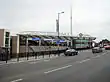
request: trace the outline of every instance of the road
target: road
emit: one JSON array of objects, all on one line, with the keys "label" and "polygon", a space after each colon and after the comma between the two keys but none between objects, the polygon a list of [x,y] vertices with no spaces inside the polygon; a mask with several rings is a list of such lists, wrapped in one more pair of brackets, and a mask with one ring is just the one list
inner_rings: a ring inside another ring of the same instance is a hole
[{"label": "road", "polygon": [[110,51],[105,51],[102,53],[93,54],[92,55],[91,50],[87,50],[89,51],[83,51],[79,52],[79,55],[75,56],[66,56],[68,57],[62,56],[58,57],[54,59],[51,59],[39,61],[34,61],[19,63],[14,64],[0,65],[0,82],[110,82]]}]

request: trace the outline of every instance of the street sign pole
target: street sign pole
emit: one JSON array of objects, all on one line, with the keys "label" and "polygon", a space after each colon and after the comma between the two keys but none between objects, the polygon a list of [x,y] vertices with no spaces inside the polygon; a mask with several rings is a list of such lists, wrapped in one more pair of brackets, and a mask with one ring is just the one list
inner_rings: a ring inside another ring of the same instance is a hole
[{"label": "street sign pole", "polygon": [[28,35],[26,38],[26,51],[27,61],[28,59],[29,52],[28,43]]}]

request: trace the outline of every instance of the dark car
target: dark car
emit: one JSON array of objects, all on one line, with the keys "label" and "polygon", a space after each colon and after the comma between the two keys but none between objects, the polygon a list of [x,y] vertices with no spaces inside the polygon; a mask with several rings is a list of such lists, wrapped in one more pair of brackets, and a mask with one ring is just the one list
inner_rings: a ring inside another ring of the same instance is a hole
[{"label": "dark car", "polygon": [[92,50],[92,53],[99,53],[103,51],[102,48],[98,47],[94,47]]},{"label": "dark car", "polygon": [[69,49],[67,50],[66,50],[64,54],[66,55],[64,56],[71,56],[78,55],[78,51],[74,49]]}]

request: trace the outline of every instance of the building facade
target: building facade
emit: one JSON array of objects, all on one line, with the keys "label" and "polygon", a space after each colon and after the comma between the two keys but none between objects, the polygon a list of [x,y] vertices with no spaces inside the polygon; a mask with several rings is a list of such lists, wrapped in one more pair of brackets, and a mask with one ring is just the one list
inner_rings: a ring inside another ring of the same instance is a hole
[{"label": "building facade", "polygon": [[[71,47],[76,49],[87,48],[92,48],[92,41],[96,39],[95,37],[87,36],[86,36],[82,34],[79,34],[82,36],[71,36],[67,34],[68,35],[64,34],[60,34],[59,38],[56,32],[46,32],[28,31],[30,32],[26,32],[17,34],[17,36],[13,36],[12,39],[12,50],[11,50],[13,55],[15,56],[16,55],[17,57],[17,54],[21,54],[25,56],[28,54],[26,53],[31,53],[35,52],[33,53],[39,52],[43,52],[43,53],[51,51],[57,51],[58,49],[60,50],[64,50],[68,47]],[[60,41],[60,42],[57,41],[61,40]]]},{"label": "building facade", "polygon": [[10,40],[11,42],[10,37],[10,31],[6,29],[0,29],[0,60],[8,60],[10,57]]},{"label": "building facade", "polygon": [[[10,38],[10,31],[5,29],[0,29],[0,47],[8,48],[10,51],[11,57],[24,56],[28,55],[26,54],[28,53],[32,53],[41,52],[43,53],[52,51],[51,52],[57,51],[58,49],[62,51],[63,50],[64,50],[68,47],[72,47],[76,49],[79,48],[91,48],[92,46],[92,41],[96,39],[95,37],[87,36],[82,35],[84,34],[80,34],[80,36],[71,36],[68,34],[64,33],[60,33],[59,38],[56,32],[45,32],[31,31],[20,33],[15,36],[11,36]],[[19,55],[20,54],[22,55]]]},{"label": "building facade", "polygon": [[10,31],[6,29],[0,29],[0,47],[10,48]]}]

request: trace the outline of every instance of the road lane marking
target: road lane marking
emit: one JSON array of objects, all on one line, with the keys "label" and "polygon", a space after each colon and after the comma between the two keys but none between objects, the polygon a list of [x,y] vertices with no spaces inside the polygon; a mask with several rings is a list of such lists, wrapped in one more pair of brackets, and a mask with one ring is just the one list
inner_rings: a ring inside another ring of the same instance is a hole
[{"label": "road lane marking", "polygon": [[71,67],[73,65],[68,65],[60,68],[54,69],[43,73],[47,74],[53,72],[64,69]]},{"label": "road lane marking", "polygon": [[43,61],[32,61],[34,62],[29,62],[29,64],[36,64],[41,62]]},{"label": "road lane marking", "polygon": [[94,57],[91,58],[97,58],[101,56],[102,55],[98,55]]},{"label": "road lane marking", "polygon": [[97,56],[93,57],[91,58],[97,58],[95,57]]},{"label": "road lane marking", "polygon": [[29,62],[29,64],[36,64],[42,62],[49,62],[51,60],[47,59],[45,60],[37,61]]},{"label": "road lane marking", "polygon": [[97,55],[96,58],[101,56],[102,55]]},{"label": "road lane marking", "polygon": [[19,79],[11,81],[12,82],[19,82],[23,80],[24,79]]},{"label": "road lane marking", "polygon": [[101,54],[103,55],[107,54],[105,53]]},{"label": "road lane marking", "polygon": [[91,59],[86,59],[81,61],[78,63],[83,63],[90,60]]},{"label": "road lane marking", "polygon": [[28,64],[36,64],[38,62],[31,62]]},{"label": "road lane marking", "polygon": [[47,62],[51,60],[49,60],[44,60],[44,62]]}]

